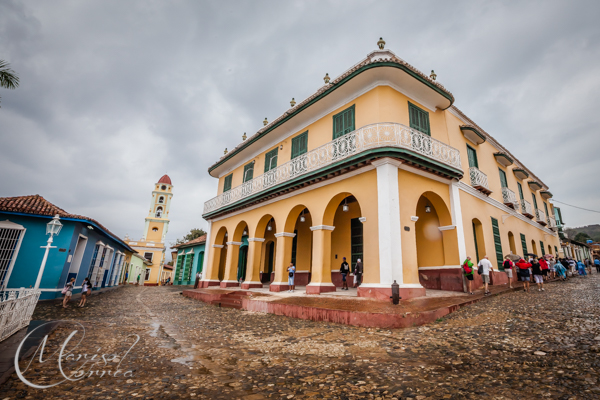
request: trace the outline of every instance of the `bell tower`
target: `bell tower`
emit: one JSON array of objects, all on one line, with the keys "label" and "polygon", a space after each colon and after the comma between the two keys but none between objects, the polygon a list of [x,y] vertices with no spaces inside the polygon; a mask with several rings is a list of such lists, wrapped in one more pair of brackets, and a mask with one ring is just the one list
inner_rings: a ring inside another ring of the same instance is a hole
[{"label": "bell tower", "polygon": [[164,174],[154,186],[152,193],[151,203],[148,215],[145,220],[145,226],[143,238],[146,242],[164,243],[167,235],[169,222],[169,212],[171,203],[173,186],[170,177]]}]

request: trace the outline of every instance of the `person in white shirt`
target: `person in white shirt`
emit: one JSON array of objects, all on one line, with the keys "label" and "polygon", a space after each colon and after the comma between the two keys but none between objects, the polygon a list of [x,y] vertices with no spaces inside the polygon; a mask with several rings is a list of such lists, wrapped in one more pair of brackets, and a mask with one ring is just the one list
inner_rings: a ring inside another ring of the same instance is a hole
[{"label": "person in white shirt", "polygon": [[490,281],[489,275],[491,270],[492,271],[493,271],[493,267],[490,261],[489,260],[488,256],[484,256],[484,258],[480,260],[479,264],[482,268],[482,274],[481,274],[484,285],[484,295],[487,295],[491,293],[488,290],[488,285]]}]

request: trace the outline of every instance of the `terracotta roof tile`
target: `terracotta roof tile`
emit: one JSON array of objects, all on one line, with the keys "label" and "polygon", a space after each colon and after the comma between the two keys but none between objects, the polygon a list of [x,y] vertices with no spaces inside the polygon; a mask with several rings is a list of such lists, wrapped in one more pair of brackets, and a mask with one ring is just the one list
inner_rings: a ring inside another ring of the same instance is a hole
[{"label": "terracotta roof tile", "polygon": [[171,249],[175,249],[181,247],[185,247],[192,246],[192,245],[205,243],[207,238],[207,236],[206,234],[187,242],[179,244],[180,245],[171,246]]}]

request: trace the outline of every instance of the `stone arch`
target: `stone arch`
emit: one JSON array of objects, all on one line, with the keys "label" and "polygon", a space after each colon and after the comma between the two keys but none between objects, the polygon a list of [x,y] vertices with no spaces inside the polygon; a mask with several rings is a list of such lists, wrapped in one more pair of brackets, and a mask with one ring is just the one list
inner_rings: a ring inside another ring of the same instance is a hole
[{"label": "stone arch", "polygon": [[[296,268],[295,282],[295,286],[305,286],[310,283],[312,268],[312,249],[313,235],[311,228],[313,225],[313,213],[303,204],[293,206],[288,215],[284,227],[284,231],[295,235],[292,239],[290,262],[294,264]],[[287,262],[284,266],[287,267]]]},{"label": "stone arch", "polygon": [[218,229],[213,242],[210,244],[212,248],[212,262],[210,266],[210,276],[207,276],[208,284],[210,286],[215,285],[219,285],[219,282],[223,279],[225,270],[225,264],[227,252],[226,242],[228,235],[227,227],[223,226]]},{"label": "stone arch", "polygon": [[224,287],[239,286],[239,281],[238,277],[239,275],[240,262],[243,269],[245,266],[246,260],[240,260],[240,247],[242,244],[244,233],[248,234],[248,225],[245,220],[241,220],[237,224],[232,234],[228,236],[226,242],[225,241],[227,251],[225,265],[223,276],[221,276],[221,268],[219,271],[219,278],[221,281],[220,286]]},{"label": "stone arch", "polygon": [[475,217],[472,221],[472,226],[474,245],[475,250],[476,254],[475,253],[477,263],[486,255],[485,246],[485,242],[483,230],[483,226],[480,220]]},{"label": "stone arch", "polygon": [[540,254],[538,254],[538,248],[535,240],[531,240],[532,248],[532,253],[538,256],[540,256]]}]

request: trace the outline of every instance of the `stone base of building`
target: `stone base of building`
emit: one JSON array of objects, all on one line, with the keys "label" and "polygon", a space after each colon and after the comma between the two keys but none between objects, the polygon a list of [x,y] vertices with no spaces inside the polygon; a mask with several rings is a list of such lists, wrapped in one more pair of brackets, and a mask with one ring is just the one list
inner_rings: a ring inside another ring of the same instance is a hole
[{"label": "stone base of building", "polygon": [[[391,297],[392,295],[391,285],[388,287],[370,287],[366,285],[362,285],[358,287],[357,293],[359,297],[364,297],[373,298],[384,301],[392,301]],[[418,288],[412,288],[400,287],[399,294],[401,299],[408,299],[417,297],[421,297],[426,295],[426,290],[424,287]]]},{"label": "stone base of building", "polygon": [[319,285],[319,284],[310,284],[306,286],[306,293],[309,294],[317,294],[329,292],[335,292],[336,290],[336,286],[332,284]]},{"label": "stone base of building", "polygon": [[463,273],[461,268],[457,266],[453,267],[447,267],[419,269],[419,282],[423,287],[427,289],[442,290],[464,292],[463,283]]},{"label": "stone base of building", "polygon": [[225,281],[225,280],[220,282],[220,286],[221,288],[234,287],[239,287],[240,285],[238,281]]},{"label": "stone base of building", "polygon": [[305,286],[309,284],[312,276],[311,272],[307,271],[297,271],[295,275],[295,286]]},{"label": "stone base of building", "polygon": [[269,287],[269,290],[273,292],[278,292],[285,291],[290,289],[290,286],[286,283],[271,283]]},{"label": "stone base of building", "polygon": [[243,282],[241,286],[242,289],[261,288],[263,287],[263,284],[260,282]]},{"label": "stone base of building", "polygon": [[201,288],[207,288],[211,286],[220,286],[220,281],[216,280],[210,280],[208,281],[200,281],[199,286]]}]

